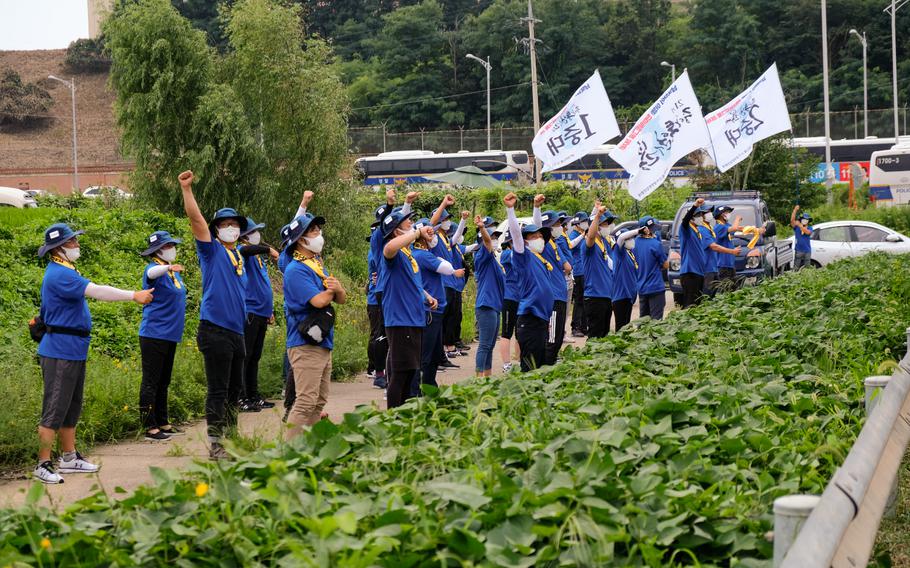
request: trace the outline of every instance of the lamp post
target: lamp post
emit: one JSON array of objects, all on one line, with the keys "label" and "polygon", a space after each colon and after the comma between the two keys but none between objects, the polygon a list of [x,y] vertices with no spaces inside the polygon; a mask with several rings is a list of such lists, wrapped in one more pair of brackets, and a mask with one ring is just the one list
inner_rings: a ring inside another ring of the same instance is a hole
[{"label": "lamp post", "polygon": [[863,75],[864,107],[864,137],[868,137],[868,94],[867,71],[867,43],[865,30],[861,35],[856,29],[851,29],[849,33],[856,36],[861,43],[863,52]]},{"label": "lamp post", "polygon": [[671,67],[672,82],[675,82],[676,78],[676,75],[675,64],[670,63],[666,61],[663,61],[659,64],[664,67]]},{"label": "lamp post", "polygon": [[897,67],[896,30],[896,11],[908,3],[909,0],[891,0],[890,6],[886,7],[884,12],[889,13],[891,17],[892,49],[892,65],[893,87],[893,100],[894,130],[895,144],[899,144],[898,107],[898,90]]},{"label": "lamp post", "polygon": [[487,150],[491,150],[491,116],[490,77],[491,69],[492,67],[489,61],[489,56],[484,60],[469,53],[466,58],[475,60],[485,67],[486,73],[487,109]]},{"label": "lamp post", "polygon": [[66,86],[71,91],[72,109],[72,135],[73,157],[73,187],[75,191],[80,191],[78,176],[77,141],[76,116],[75,89],[75,79],[73,78],[69,81],[64,80],[50,74],[48,78],[59,82]]}]

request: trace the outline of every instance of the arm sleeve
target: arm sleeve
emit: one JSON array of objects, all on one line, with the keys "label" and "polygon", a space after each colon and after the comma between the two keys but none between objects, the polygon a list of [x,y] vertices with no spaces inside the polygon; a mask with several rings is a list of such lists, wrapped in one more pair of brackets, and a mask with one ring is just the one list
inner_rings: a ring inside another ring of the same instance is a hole
[{"label": "arm sleeve", "polygon": [[295,219],[305,214],[307,210],[308,209],[304,206],[299,206],[294,217]]},{"label": "arm sleeve", "polygon": [[681,226],[684,226],[688,225],[692,218],[697,207],[694,204],[686,213],[682,219]]},{"label": "arm sleeve", "polygon": [[536,206],[533,209],[533,223],[539,227],[543,226],[542,225],[542,220],[541,209]]},{"label": "arm sleeve", "polygon": [[411,204],[406,202],[401,206],[401,212],[403,215],[407,215],[411,213]]},{"label": "arm sleeve", "polygon": [[240,254],[245,258],[261,254],[268,254],[270,249],[266,246],[262,245],[245,245],[239,248]]},{"label": "arm sleeve", "polygon": [[520,254],[524,254],[524,243],[519,224],[513,208],[507,208],[507,219],[512,242],[512,249],[514,253]]},{"label": "arm sleeve", "polygon": [[573,239],[571,241],[571,245],[573,248],[575,247],[585,239],[585,233],[581,233]]},{"label": "arm sleeve", "polygon": [[464,254],[471,254],[473,253],[480,248],[481,245],[478,243],[475,243],[468,245],[465,247]]},{"label": "arm sleeve", "polygon": [[85,296],[97,300],[110,302],[125,301],[133,301],[133,292],[108,286],[100,286],[93,283],[89,283],[85,290]]},{"label": "arm sleeve", "polygon": [[452,242],[456,244],[461,244],[463,241],[463,236],[466,224],[466,219],[461,219],[452,238]]},{"label": "arm sleeve", "polygon": [[606,257],[607,262],[609,270],[612,271],[614,270],[614,263],[612,258],[612,254],[608,254]]},{"label": "arm sleeve", "polygon": [[440,260],[440,262],[436,269],[436,272],[443,275],[449,276],[453,275],[455,270],[453,266],[450,262],[444,260]]},{"label": "arm sleeve", "polygon": [[617,246],[621,246],[626,241],[632,238],[637,236],[637,231],[626,231],[620,235],[617,239]]},{"label": "arm sleeve", "polygon": [[146,275],[149,281],[157,279],[166,274],[170,268],[170,265],[156,265],[156,266],[148,268]]}]

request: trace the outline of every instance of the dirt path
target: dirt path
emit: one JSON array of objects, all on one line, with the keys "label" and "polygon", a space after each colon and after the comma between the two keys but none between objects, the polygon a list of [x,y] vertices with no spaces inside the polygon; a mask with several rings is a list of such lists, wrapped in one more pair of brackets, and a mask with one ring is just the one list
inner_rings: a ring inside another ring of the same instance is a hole
[{"label": "dirt path", "polygon": [[[43,504],[56,508],[74,502],[102,489],[111,494],[118,486],[130,494],[138,487],[152,481],[148,468],[183,469],[197,459],[206,460],[208,456],[204,420],[186,426],[186,435],[177,437],[165,442],[128,441],[98,446],[86,456],[103,467],[97,474],[89,475],[71,474],[65,476],[65,483],[58,485],[48,485]],[[344,414],[361,405],[370,404],[385,408],[382,390],[376,389],[365,375],[360,375],[351,383],[332,383],[327,410],[333,421],[340,421]],[[264,442],[279,440],[283,430],[282,418],[283,410],[279,400],[276,408],[256,413],[241,413],[239,426],[242,435]],[[461,367],[439,372],[437,381],[443,385],[450,385],[473,377],[476,343],[472,343],[467,355],[453,361]],[[19,506],[25,502],[25,494],[33,481],[28,477],[11,481],[0,482],[0,507]],[[493,358],[493,374],[501,373],[502,359],[497,348]],[[585,338],[573,338],[567,333],[567,344],[578,348],[584,344]],[[672,296],[668,293],[667,314],[672,310]],[[633,317],[637,318],[637,304],[633,310]]]}]

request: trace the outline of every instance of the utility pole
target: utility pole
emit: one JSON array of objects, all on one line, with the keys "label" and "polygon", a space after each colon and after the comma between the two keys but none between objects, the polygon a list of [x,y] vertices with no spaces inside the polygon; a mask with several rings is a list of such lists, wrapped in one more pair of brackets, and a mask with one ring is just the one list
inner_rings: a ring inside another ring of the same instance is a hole
[{"label": "utility pole", "polygon": [[[528,22],[529,36],[528,40],[530,49],[531,69],[532,99],[533,111],[534,131],[535,135],[539,131],[540,125],[537,80],[536,53],[536,41],[534,31],[534,24],[540,21],[533,17],[532,0],[528,0],[528,16],[522,20]],[[535,155],[535,167],[534,176],[535,182],[539,187],[540,181],[540,171],[542,166],[540,161]]]},{"label": "utility pole", "polygon": [[823,94],[824,116],[825,140],[825,181],[828,204],[833,204],[833,190],[834,172],[831,162],[829,97],[828,80],[828,60],[827,27],[826,0],[821,0],[821,7],[822,44],[823,60]]}]

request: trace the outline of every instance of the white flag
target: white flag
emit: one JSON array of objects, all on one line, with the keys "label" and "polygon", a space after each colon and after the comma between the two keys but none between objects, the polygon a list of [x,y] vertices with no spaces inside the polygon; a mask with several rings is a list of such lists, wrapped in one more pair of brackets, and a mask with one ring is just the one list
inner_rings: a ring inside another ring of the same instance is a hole
[{"label": "white flag", "polygon": [[757,81],[724,106],[706,116],[706,121],[712,139],[715,163],[720,172],[725,172],[744,159],[752,152],[754,143],[783,131],[790,130],[791,125],[775,62]]},{"label": "white flag", "polygon": [[710,137],[697,99],[686,70],[641,117],[616,147],[608,155],[630,173],[628,191],[637,200],[643,199],[661,185],[676,162],[695,150],[710,147]]},{"label": "white flag", "polygon": [[543,162],[542,172],[551,171],[586,155],[598,146],[619,135],[620,131],[598,70],[593,75],[575,92],[567,104],[537,132],[532,144],[535,157]]}]

